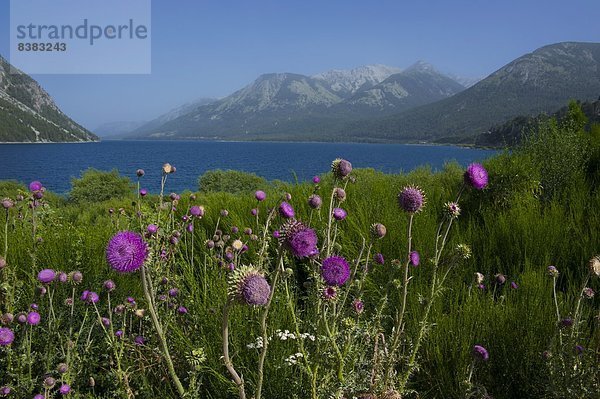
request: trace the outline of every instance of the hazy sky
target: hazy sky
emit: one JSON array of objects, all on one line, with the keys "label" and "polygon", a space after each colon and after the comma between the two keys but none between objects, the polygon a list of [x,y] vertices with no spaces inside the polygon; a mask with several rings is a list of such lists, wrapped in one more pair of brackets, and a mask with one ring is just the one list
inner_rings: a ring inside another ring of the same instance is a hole
[{"label": "hazy sky", "polygon": [[[104,122],[148,120],[178,105],[200,97],[222,97],[253,81],[260,74],[271,72],[293,72],[310,75],[334,68],[348,68],[375,63],[405,67],[418,60],[430,62],[442,71],[469,77],[485,76],[517,57],[547,44],[564,41],[600,41],[600,0],[546,1],[509,0],[497,1],[376,1],[340,0],[314,1],[258,0],[252,1],[152,0],[152,75],[33,75],[52,96],[59,106],[72,118],[91,129]],[[9,48],[8,30],[9,20],[8,0],[0,0],[0,53],[8,58]]]}]

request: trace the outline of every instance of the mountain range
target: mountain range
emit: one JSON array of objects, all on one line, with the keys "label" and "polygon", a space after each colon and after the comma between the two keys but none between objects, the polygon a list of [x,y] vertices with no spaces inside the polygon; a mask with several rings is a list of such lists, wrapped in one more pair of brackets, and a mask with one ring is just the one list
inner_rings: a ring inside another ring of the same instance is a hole
[{"label": "mountain range", "polygon": [[163,123],[139,128],[126,136],[132,138],[212,139],[239,140],[288,140],[402,142],[474,143],[476,137],[496,126],[518,116],[534,116],[542,112],[552,113],[564,106],[570,99],[593,100],[600,94],[600,43],[565,42],[546,46],[518,58],[476,83],[463,80],[464,86],[455,79],[437,71],[433,66],[421,61],[404,70],[381,65],[372,65],[349,70],[334,70],[311,76],[289,73],[264,74],[247,86],[226,97],[204,105],[200,105]]},{"label": "mountain range", "polygon": [[[203,98],[178,107],[148,122],[117,122],[98,127],[95,131],[111,138],[148,139],[272,140],[380,142],[422,142],[479,144],[503,135],[490,134],[517,117],[530,118],[542,113],[549,114],[557,111],[573,98],[582,102],[596,100],[600,94],[600,43],[565,42],[545,46],[512,61],[478,82],[442,74],[429,64],[420,61],[403,70],[385,65],[370,65],[348,70],[332,70],[311,76],[294,73],[272,73],[261,75],[254,82],[221,99]],[[0,57],[0,142],[97,141],[95,135],[63,114],[47,93],[30,77],[20,71],[13,72],[7,61]]]},{"label": "mountain range", "polygon": [[43,90],[37,82],[27,75],[11,66],[4,58],[0,56],[0,142],[74,142],[97,141],[98,137],[65,115],[56,105],[47,92]]},{"label": "mountain range", "polygon": [[153,124],[137,129],[128,136],[135,138],[158,138],[249,139],[276,140],[293,134],[295,140],[317,139],[324,133],[336,132],[349,120],[387,115],[446,98],[465,89],[462,85],[435,70],[430,64],[419,62],[405,70],[379,65],[372,65],[349,70],[335,70],[312,76],[290,73],[275,73],[262,75],[249,85],[226,97],[208,104],[197,106],[188,112],[161,124]]}]

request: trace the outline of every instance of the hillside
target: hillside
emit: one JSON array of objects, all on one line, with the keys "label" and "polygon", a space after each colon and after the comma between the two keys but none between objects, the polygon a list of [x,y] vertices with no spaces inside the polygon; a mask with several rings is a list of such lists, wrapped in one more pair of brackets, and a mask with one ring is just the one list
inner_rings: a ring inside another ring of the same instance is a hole
[{"label": "hillside", "polygon": [[546,46],[516,59],[473,86],[449,98],[390,116],[347,123],[340,131],[351,137],[363,137],[368,134],[374,139],[396,141],[433,141],[452,142],[485,132],[492,126],[518,116],[533,116],[543,112],[552,112],[563,106],[571,99],[589,100],[596,99],[600,93],[600,43],[577,43],[569,42]]},{"label": "hillside", "polygon": [[11,66],[5,59],[0,56],[0,142],[73,142],[96,141],[98,137],[66,116],[56,105],[52,99],[37,82],[27,75]]}]

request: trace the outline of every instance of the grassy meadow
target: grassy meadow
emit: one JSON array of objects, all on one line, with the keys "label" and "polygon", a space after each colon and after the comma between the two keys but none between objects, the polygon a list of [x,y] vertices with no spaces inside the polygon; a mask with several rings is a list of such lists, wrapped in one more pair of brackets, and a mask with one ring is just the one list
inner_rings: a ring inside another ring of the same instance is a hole
[{"label": "grassy meadow", "polygon": [[[241,174],[222,174],[221,179],[235,179],[236,185],[205,178],[214,185],[224,184],[229,192],[214,192],[208,182],[197,191],[170,196],[168,173],[164,173],[165,196],[137,194],[145,179],[129,182],[115,174],[91,172],[75,182],[71,197],[44,192],[40,200],[24,186],[10,182],[0,183],[0,198],[10,198],[14,206],[3,209],[0,218],[0,253],[7,263],[1,271],[0,302],[4,325],[14,333],[14,341],[0,349],[0,396],[21,398],[70,396],[76,398],[242,398],[223,357],[224,309],[228,309],[227,328],[228,358],[242,380],[248,398],[468,398],[600,398],[600,299],[582,288],[600,289],[600,281],[588,263],[600,250],[600,128],[587,126],[575,108],[565,120],[544,123],[519,146],[484,162],[490,182],[483,190],[465,187],[458,202],[461,210],[457,219],[445,216],[447,201],[454,201],[463,183],[464,168],[450,163],[439,173],[423,168],[407,173],[385,174],[369,169],[353,170],[350,176],[336,179],[328,168],[332,160],[324,160],[320,182],[271,183]],[[158,225],[158,233],[145,237],[150,249],[142,284],[139,271],[125,274],[112,270],[105,255],[108,241],[121,230],[145,233],[149,224]],[[320,255],[305,259],[293,256],[272,234],[287,222],[275,211],[284,200],[294,207],[295,217],[317,233]],[[252,264],[274,289],[267,306],[247,306],[232,300],[234,270]],[[334,253],[344,257],[353,268],[350,280],[336,288],[335,298],[326,300],[320,272],[322,259]],[[422,211],[411,216],[398,205],[398,194],[408,185],[418,185],[427,198]],[[347,217],[337,222],[330,217],[330,199],[335,186],[345,188],[346,199],[332,198],[331,203],[347,211]],[[66,272],[66,282],[39,283],[38,274],[43,269]],[[42,316],[39,324],[18,321],[19,317],[34,310]],[[379,239],[370,232],[374,222],[386,225],[386,235]],[[420,253],[420,264],[412,267],[407,260],[409,247]],[[320,209],[311,208],[306,200],[315,193],[323,197]],[[99,301],[80,300],[84,289],[99,293]],[[490,358],[472,355],[475,344],[485,347]],[[185,394],[180,392],[169,369],[171,363]],[[190,216],[191,206],[202,206],[202,216]],[[154,307],[163,333],[158,332],[150,307]],[[264,190],[267,199],[257,202],[254,190]],[[117,285],[113,291],[102,287],[109,278]],[[439,247],[446,227],[448,232],[443,252]],[[553,264],[560,274],[552,277],[547,268]],[[260,336],[268,338],[268,352],[260,342]],[[375,254],[383,254],[383,265],[374,261]],[[78,283],[73,271],[80,271],[84,279]],[[237,249],[237,238],[248,248]],[[170,353],[167,361],[162,339]],[[476,272],[485,277],[476,282]],[[68,384],[68,394],[59,390]]]}]

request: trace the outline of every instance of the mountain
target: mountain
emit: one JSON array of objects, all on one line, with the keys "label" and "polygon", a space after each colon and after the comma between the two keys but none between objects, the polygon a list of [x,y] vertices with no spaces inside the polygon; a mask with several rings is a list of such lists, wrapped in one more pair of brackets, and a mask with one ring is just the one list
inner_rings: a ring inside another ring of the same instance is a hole
[{"label": "mountain", "polygon": [[440,73],[431,65],[423,61],[419,61],[402,72],[391,75],[381,82],[371,87],[359,91],[351,97],[345,100],[341,105],[355,113],[361,112],[373,115],[376,112],[399,112],[449,97],[465,89],[462,85],[447,76]]},{"label": "mountain", "polygon": [[520,115],[526,116],[555,111],[572,99],[587,100],[596,99],[600,93],[600,43],[587,43],[565,42],[543,47],[516,59],[473,86],[449,98],[390,116],[362,120],[348,123],[339,131],[350,137],[362,138],[367,134],[375,140],[396,141],[422,141],[459,142],[462,138],[476,135],[487,131],[493,126]]},{"label": "mountain", "polygon": [[131,134],[134,137],[165,138],[226,138],[239,137],[260,132],[275,132],[292,128],[296,120],[324,113],[328,107],[341,101],[341,97],[330,91],[323,80],[292,73],[274,73],[262,75],[252,83],[229,96],[209,104],[198,106],[191,111],[150,129],[141,128]]},{"label": "mountain", "polygon": [[166,123],[194,111],[201,106],[213,103],[218,100],[212,98],[198,98],[200,99],[181,105],[154,119],[148,122],[143,123],[136,127],[127,131],[121,133],[125,134],[134,132],[134,134],[142,134],[153,131]]},{"label": "mountain", "polygon": [[0,55],[0,142],[73,142],[96,141],[98,137],[66,116],[56,105],[52,99],[35,80],[10,65],[4,58]]},{"label": "mountain", "polygon": [[291,140],[338,140],[337,133],[348,121],[392,113],[445,98],[464,89],[461,85],[441,74],[428,64],[418,63],[404,71],[395,73],[400,69],[377,65],[366,66],[347,71],[335,70],[310,77],[292,73],[276,73],[262,75],[252,83],[229,96],[209,104],[193,107],[166,121],[155,121],[132,132],[129,137],[140,138]]},{"label": "mountain", "polygon": [[382,82],[393,74],[401,72],[400,68],[393,67],[382,65],[369,65],[347,70],[343,70],[335,69],[312,76],[314,78],[324,81],[328,88],[342,98],[348,97],[354,94],[360,90],[368,89]]}]

